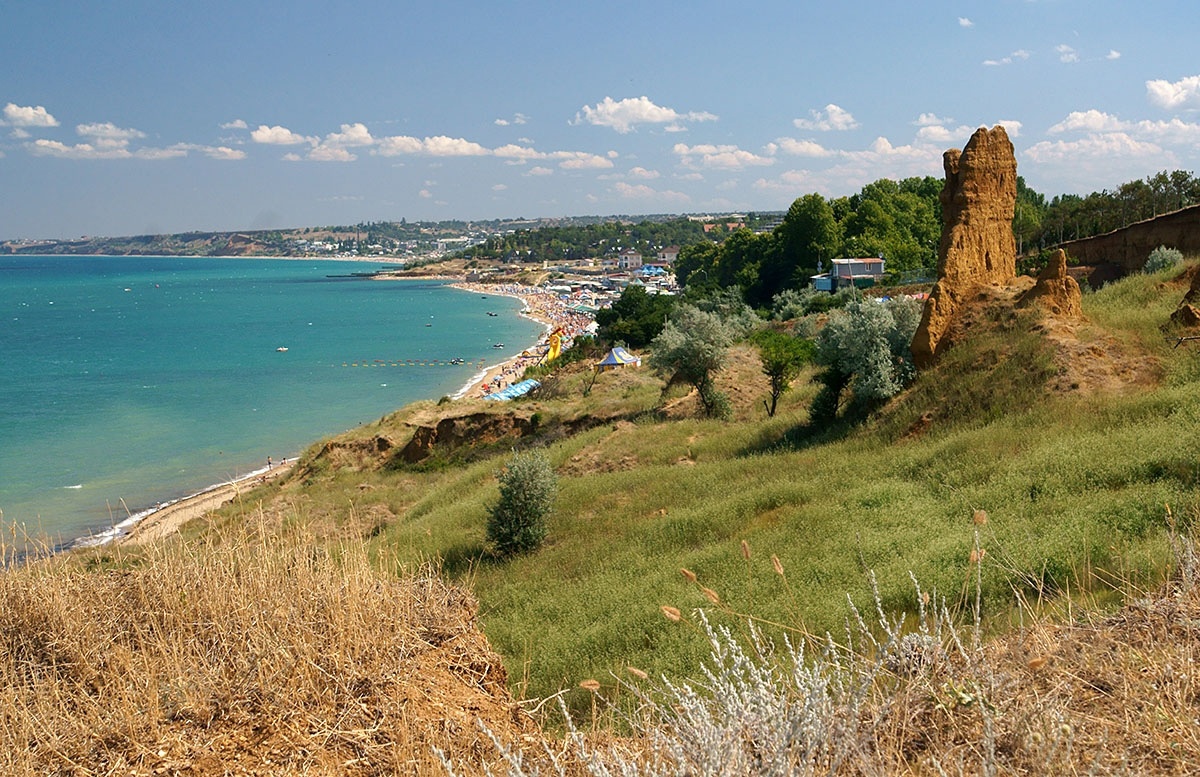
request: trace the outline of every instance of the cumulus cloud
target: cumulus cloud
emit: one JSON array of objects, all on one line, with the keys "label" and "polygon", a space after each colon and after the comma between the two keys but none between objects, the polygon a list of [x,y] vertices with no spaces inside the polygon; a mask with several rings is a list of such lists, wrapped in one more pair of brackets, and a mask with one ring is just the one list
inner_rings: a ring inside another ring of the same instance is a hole
[{"label": "cumulus cloud", "polygon": [[247,129],[248,127],[247,123],[241,119],[236,119],[232,121],[218,125],[222,129]]},{"label": "cumulus cloud", "polygon": [[970,28],[974,26],[974,24],[969,18],[963,17],[958,17],[958,23],[960,27],[966,28]]},{"label": "cumulus cloud", "polygon": [[816,158],[829,156],[834,153],[814,141],[808,140],[799,140],[791,138],[780,138],[768,145],[766,149],[768,154],[773,154],[781,152],[789,155]]},{"label": "cumulus cloud", "polygon": [[1126,129],[1127,125],[1114,116],[1094,109],[1079,111],[1072,112],[1062,121],[1052,126],[1047,130],[1051,134],[1056,134],[1073,131],[1098,132],[1120,131]]},{"label": "cumulus cloud", "polygon": [[251,138],[255,143],[275,145],[290,145],[311,144],[315,145],[316,139],[303,136],[281,126],[273,126],[261,125],[251,132]]},{"label": "cumulus cloud", "polygon": [[1021,61],[1028,60],[1032,54],[1027,50],[1023,49],[1018,49],[1007,56],[997,59],[992,59],[984,60],[983,63],[986,66],[1004,66],[1009,65],[1017,61]]},{"label": "cumulus cloud", "polygon": [[240,160],[246,158],[246,154],[243,150],[238,150],[223,146],[216,147],[208,147],[201,150],[210,158],[220,160]]},{"label": "cumulus cloud", "polygon": [[460,138],[453,138],[445,136],[435,136],[424,139],[424,152],[432,156],[446,157],[459,156],[479,156],[488,155],[490,152],[480,144]]},{"label": "cumulus cloud", "polygon": [[1200,76],[1190,76],[1175,82],[1169,82],[1165,80],[1150,80],[1146,82],[1146,86],[1149,100],[1153,105],[1167,110],[1200,108]]},{"label": "cumulus cloud", "polygon": [[796,119],[792,122],[797,128],[810,130],[829,131],[839,131],[855,129],[859,126],[859,122],[847,111],[833,103],[826,105],[824,111],[810,110],[811,119]]},{"label": "cumulus cloud", "polygon": [[546,176],[553,175],[554,172],[552,168],[540,166],[534,166],[524,174],[530,176]]},{"label": "cumulus cloud", "polygon": [[1110,50],[1104,59],[1111,60],[1115,60],[1121,58],[1121,52],[1114,50]]},{"label": "cumulus cloud", "polygon": [[1123,132],[1111,132],[1102,134],[1094,134],[1082,139],[1070,141],[1043,141],[1035,144],[1026,150],[1025,157],[1040,164],[1076,164],[1084,160],[1099,162],[1116,159],[1161,160],[1166,162],[1175,158],[1156,143],[1140,141]]},{"label": "cumulus cloud", "polygon": [[517,112],[512,119],[497,118],[494,123],[498,126],[523,125],[527,123],[528,119],[526,115]]},{"label": "cumulus cloud", "polygon": [[626,199],[649,200],[664,202],[681,203],[690,201],[690,197],[683,193],[671,190],[656,190],[644,184],[638,184],[634,185],[623,182],[618,182],[613,186],[616,193]]},{"label": "cumulus cloud", "polygon": [[672,151],[679,156],[682,164],[689,167],[697,166],[707,168],[729,170],[739,170],[752,166],[768,166],[774,164],[773,158],[757,155],[733,145],[714,145],[706,144],[691,146],[676,144]]},{"label": "cumulus cloud", "polygon": [[1079,61],[1079,54],[1074,48],[1066,44],[1060,44],[1054,48],[1059,57],[1060,62],[1067,63],[1074,63]]},{"label": "cumulus cloud", "polygon": [[10,102],[3,108],[4,123],[16,127],[59,127],[59,121],[52,116],[43,106],[19,106]]},{"label": "cumulus cloud", "polygon": [[389,136],[379,140],[373,152],[379,155],[387,157],[420,153],[424,147],[420,139],[408,136]]},{"label": "cumulus cloud", "polygon": [[636,166],[628,171],[628,176],[631,178],[643,180],[652,180],[660,177],[660,173],[657,171],[647,169],[640,166]]},{"label": "cumulus cloud", "polygon": [[507,144],[494,149],[492,153],[496,156],[511,160],[511,164],[523,164],[529,161],[545,159],[546,154],[530,147],[513,144]]},{"label": "cumulus cloud", "polygon": [[586,152],[561,151],[551,153],[547,157],[559,160],[559,167],[568,170],[597,169],[611,169],[614,165],[611,159]]},{"label": "cumulus cloud", "polygon": [[321,145],[314,148],[307,154],[306,158],[311,161],[326,162],[351,162],[357,159],[356,155],[344,148],[336,146]]},{"label": "cumulus cloud", "polygon": [[508,185],[500,183],[502,184],[496,184],[491,187],[493,191],[499,192],[504,191],[508,189]]},{"label": "cumulus cloud", "polygon": [[76,126],[76,132],[81,136],[90,138],[100,146],[125,146],[132,140],[144,138],[146,134],[138,130],[121,128],[109,122],[101,123],[81,124]]},{"label": "cumulus cloud", "polygon": [[364,124],[360,123],[342,124],[339,132],[327,135],[322,144],[345,147],[349,146],[354,147],[372,145],[375,141]]},{"label": "cumulus cloud", "polygon": [[716,121],[718,116],[705,112],[693,112],[681,113],[672,108],[656,105],[648,97],[628,98],[616,101],[606,95],[603,101],[593,106],[584,106],[574,119],[573,124],[584,123],[611,128],[617,132],[623,134],[633,131],[640,124],[653,124],[668,125],[669,131],[678,131],[688,122]]}]

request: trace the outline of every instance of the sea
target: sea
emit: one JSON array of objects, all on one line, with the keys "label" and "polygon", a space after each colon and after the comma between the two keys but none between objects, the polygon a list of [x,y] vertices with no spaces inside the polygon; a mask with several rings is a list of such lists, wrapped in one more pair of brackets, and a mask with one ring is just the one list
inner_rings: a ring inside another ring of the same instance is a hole
[{"label": "sea", "polygon": [[320,439],[375,420],[410,402],[459,394],[489,366],[535,343],[545,327],[520,315],[519,299],[455,289],[438,280],[376,280],[359,274],[384,269],[380,263],[243,258],[0,256],[0,516],[7,534],[36,536],[54,548],[103,540],[158,506],[264,469],[268,463],[295,456]]}]

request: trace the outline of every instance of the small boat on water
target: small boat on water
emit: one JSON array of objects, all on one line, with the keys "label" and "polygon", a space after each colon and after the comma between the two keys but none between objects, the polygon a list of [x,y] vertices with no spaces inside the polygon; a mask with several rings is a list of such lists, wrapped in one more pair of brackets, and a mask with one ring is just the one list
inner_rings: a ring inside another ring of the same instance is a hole
[{"label": "small boat on water", "polygon": [[487,315],[491,317],[496,317],[499,315],[496,313],[488,310]]},{"label": "small boat on water", "polygon": [[277,353],[278,352],[286,352],[289,350],[287,346],[281,346],[276,348]]},{"label": "small boat on water", "polygon": [[506,346],[502,343],[497,343],[492,345],[493,348],[503,348]]}]

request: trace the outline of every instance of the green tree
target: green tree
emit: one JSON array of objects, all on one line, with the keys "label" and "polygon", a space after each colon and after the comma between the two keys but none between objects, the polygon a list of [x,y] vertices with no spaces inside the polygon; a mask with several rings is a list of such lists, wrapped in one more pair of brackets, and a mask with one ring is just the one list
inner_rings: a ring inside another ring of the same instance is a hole
[{"label": "green tree", "polygon": [[812,363],[816,354],[816,345],[811,341],[802,339],[771,329],[762,329],[754,335],[753,340],[758,345],[763,374],[769,379],[770,403],[764,401],[769,417],[774,417],[779,399],[788,389],[805,365]]},{"label": "green tree", "polygon": [[718,314],[701,310],[691,305],[681,304],[674,309],[661,333],[655,338],[649,364],[658,373],[668,377],[668,383],[682,381],[696,389],[705,414],[710,417],[725,417],[730,413],[728,397],[714,388],[713,375],[722,368],[732,337]]},{"label": "green tree", "polygon": [[498,503],[490,509],[487,525],[487,538],[498,556],[507,557],[537,549],[546,537],[546,520],[552,511],[557,491],[557,478],[545,454],[541,450],[515,454],[505,469],[498,474],[500,486],[500,498]]},{"label": "green tree", "polygon": [[675,299],[668,295],[651,295],[641,285],[631,285],[624,290],[621,296],[611,307],[599,310],[596,315],[599,337],[610,343],[623,342],[632,348],[642,348],[649,344],[662,330]]},{"label": "green tree", "polygon": [[818,194],[809,194],[795,200],[781,223],[774,231],[774,250],[764,270],[760,296],[764,304],[784,289],[808,286],[808,277],[815,273],[819,260],[827,262],[836,256],[840,243],[840,229],[831,204]]}]

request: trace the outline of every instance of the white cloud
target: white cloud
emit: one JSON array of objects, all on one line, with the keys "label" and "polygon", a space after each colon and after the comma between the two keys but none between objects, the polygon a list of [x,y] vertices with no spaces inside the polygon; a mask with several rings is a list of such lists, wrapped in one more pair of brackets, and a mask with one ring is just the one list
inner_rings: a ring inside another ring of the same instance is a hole
[{"label": "white cloud", "polygon": [[1112,132],[1103,134],[1095,134],[1079,140],[1071,141],[1043,141],[1035,144],[1025,151],[1025,156],[1040,164],[1070,163],[1079,162],[1082,158],[1097,161],[1115,158],[1155,159],[1170,156],[1162,147],[1156,144],[1140,141],[1123,132]]},{"label": "white cloud", "polygon": [[22,140],[27,139],[31,137],[31,133],[21,128],[15,127],[9,134],[12,139]]},{"label": "white cloud", "polygon": [[327,135],[323,143],[334,146],[350,146],[355,147],[372,145],[376,142],[364,124],[360,123],[342,124],[339,132]]},{"label": "white cloud", "polygon": [[1066,44],[1060,44],[1054,48],[1059,57],[1060,62],[1067,63],[1074,63],[1079,61],[1079,56],[1077,51],[1072,47]]},{"label": "white cloud", "polygon": [[427,138],[423,141],[424,152],[432,156],[446,157],[453,156],[481,156],[486,155],[490,152],[480,144],[460,138],[453,138],[445,136],[435,136]]},{"label": "white cloud", "polygon": [[671,190],[656,190],[644,184],[633,185],[623,182],[618,182],[613,186],[616,193],[625,199],[649,200],[664,202],[681,203],[690,201],[690,197],[683,193]]},{"label": "white cloud", "polygon": [[512,119],[498,118],[493,122],[498,126],[521,125],[526,124],[528,120],[527,116],[517,112]]},{"label": "white cloud", "polygon": [[983,64],[986,66],[1002,66],[1009,65],[1018,60],[1024,61],[1029,59],[1031,54],[1028,50],[1022,49],[1018,49],[1007,56],[999,59],[992,59],[984,60]]},{"label": "white cloud", "polygon": [[245,158],[246,154],[244,151],[232,149],[224,146],[210,147],[202,150],[209,158],[221,160],[240,160]]},{"label": "white cloud", "polygon": [[1169,82],[1165,80],[1151,80],[1146,82],[1149,101],[1158,107],[1170,110],[1183,108],[1188,109],[1200,108],[1200,76],[1190,76],[1175,82]]},{"label": "white cloud", "polygon": [[144,138],[146,134],[138,130],[120,128],[109,122],[77,125],[76,132],[81,136],[92,139],[97,145],[108,147],[125,147],[131,140]]},{"label": "white cloud", "polygon": [[660,173],[657,171],[647,169],[640,166],[636,166],[628,171],[628,176],[631,178],[643,180],[652,180],[660,177]]},{"label": "white cloud", "polygon": [[951,118],[945,118],[939,117],[935,114],[931,113],[921,113],[918,117],[914,124],[921,127],[928,126],[952,124],[954,120]]},{"label": "white cloud", "polygon": [[59,127],[59,121],[49,114],[43,106],[19,106],[10,102],[3,108],[4,123],[18,127]]},{"label": "white cloud", "polygon": [[1114,50],[1110,50],[1105,58],[1109,61],[1119,59],[1121,56],[1121,52]]},{"label": "white cloud", "polygon": [[615,166],[609,158],[585,152],[560,151],[549,154],[548,158],[560,160],[558,167],[569,170],[592,169],[609,169]]},{"label": "white cloud", "polygon": [[314,148],[308,153],[306,158],[311,161],[326,162],[351,162],[357,159],[356,155],[344,148],[336,146],[330,146],[322,145]]},{"label": "white cloud", "polygon": [[825,148],[821,145],[811,140],[799,140],[791,138],[780,138],[768,145],[767,150],[770,155],[780,151],[789,155],[816,158],[832,156],[833,152]]},{"label": "white cloud", "polygon": [[963,17],[958,17],[958,23],[960,27],[966,28],[970,28],[974,26],[974,24],[969,18]]},{"label": "white cloud", "polygon": [[418,193],[421,198],[428,199],[432,199],[433,195],[430,191],[426,189],[421,189]]},{"label": "white cloud", "polygon": [[1096,132],[1107,132],[1127,129],[1127,124],[1113,115],[1093,109],[1085,111],[1078,111],[1072,112],[1062,121],[1050,127],[1047,133],[1054,134],[1073,131]]},{"label": "white cloud", "polygon": [[529,161],[545,159],[547,155],[530,147],[513,144],[507,144],[494,149],[492,152],[495,156],[512,160],[514,164],[523,164]]},{"label": "white cloud", "polygon": [[247,129],[248,127],[247,123],[241,119],[236,119],[232,121],[218,125],[222,129]]},{"label": "white cloud", "polygon": [[277,145],[293,145],[308,144],[315,145],[316,139],[303,136],[281,126],[273,126],[261,125],[251,132],[251,138],[255,143]]},{"label": "white cloud", "polygon": [[86,143],[67,145],[57,141],[42,139],[36,139],[29,147],[33,154],[41,156],[49,156],[72,159],[104,159],[127,158],[132,157],[128,149],[117,147],[102,148]]},{"label": "white cloud", "polygon": [[826,105],[824,111],[810,110],[811,119],[795,119],[792,123],[798,128],[803,129],[825,131],[839,131],[855,129],[859,126],[859,122],[847,111],[833,103]]},{"label": "white cloud", "polygon": [[379,140],[373,153],[387,157],[420,153],[425,147],[420,139],[408,136],[390,136]]},{"label": "white cloud", "polygon": [[680,157],[681,164],[690,167],[696,166],[727,170],[740,170],[750,166],[768,166],[774,164],[774,160],[769,157],[760,156],[731,145],[715,145],[703,144],[690,147],[684,144],[676,144],[671,150]]},{"label": "white cloud", "polygon": [[524,174],[530,176],[544,176],[553,175],[553,169],[541,166],[536,166],[531,168]]},{"label": "white cloud", "polygon": [[684,122],[716,121],[718,116],[705,112],[695,112],[681,113],[671,108],[656,105],[648,97],[628,98],[618,101],[606,96],[603,101],[593,106],[584,106],[574,119],[573,124],[587,123],[592,125],[608,127],[622,134],[632,131],[640,124],[658,124],[669,125],[672,131],[678,131]]},{"label": "white cloud", "polygon": [[491,187],[493,191],[499,192],[504,191],[508,189],[508,185],[500,183],[502,184],[496,184]]}]

